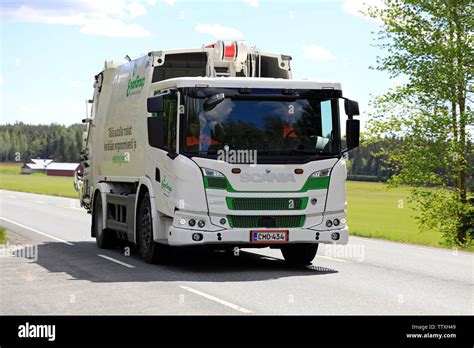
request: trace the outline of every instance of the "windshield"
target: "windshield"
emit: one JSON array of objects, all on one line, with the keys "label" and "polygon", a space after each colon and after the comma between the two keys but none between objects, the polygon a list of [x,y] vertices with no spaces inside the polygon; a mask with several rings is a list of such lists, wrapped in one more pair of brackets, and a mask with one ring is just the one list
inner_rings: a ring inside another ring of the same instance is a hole
[{"label": "windshield", "polygon": [[223,149],[246,150],[256,150],[257,156],[279,156],[289,157],[338,155],[340,151],[340,143],[337,98],[323,98],[312,95],[310,91],[300,92],[295,96],[282,95],[282,90],[261,90],[257,93],[248,91],[244,94],[240,94],[237,90],[225,89],[226,98],[209,111],[205,111],[203,107],[208,95],[211,96],[217,93],[185,93],[184,100],[184,115],[182,119],[182,147],[185,153],[197,155],[213,155]]}]

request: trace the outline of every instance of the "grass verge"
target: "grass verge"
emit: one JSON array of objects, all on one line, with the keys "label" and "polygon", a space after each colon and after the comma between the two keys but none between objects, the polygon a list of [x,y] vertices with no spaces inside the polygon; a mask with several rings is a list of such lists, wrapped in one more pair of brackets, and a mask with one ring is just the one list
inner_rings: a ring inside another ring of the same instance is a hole
[{"label": "grass verge", "polygon": [[6,228],[0,226],[0,244],[1,244],[5,243],[8,239],[6,235]]}]

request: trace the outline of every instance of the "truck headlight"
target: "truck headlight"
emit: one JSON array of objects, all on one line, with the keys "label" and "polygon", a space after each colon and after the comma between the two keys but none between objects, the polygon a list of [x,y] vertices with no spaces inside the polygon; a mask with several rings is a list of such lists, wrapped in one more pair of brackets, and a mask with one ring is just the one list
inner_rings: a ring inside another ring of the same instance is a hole
[{"label": "truck headlight", "polygon": [[313,173],[308,177],[310,178],[314,178],[325,177],[330,176],[331,170],[331,168],[327,168],[327,169],[320,170]]},{"label": "truck headlight", "polygon": [[205,177],[220,177],[224,178],[224,176],[221,172],[214,170],[206,168],[201,168],[202,172]]},{"label": "truck headlight", "polygon": [[204,178],[204,180],[205,188],[216,189],[227,189],[228,187],[227,180],[225,176],[220,172],[212,169],[205,168],[201,168]]}]

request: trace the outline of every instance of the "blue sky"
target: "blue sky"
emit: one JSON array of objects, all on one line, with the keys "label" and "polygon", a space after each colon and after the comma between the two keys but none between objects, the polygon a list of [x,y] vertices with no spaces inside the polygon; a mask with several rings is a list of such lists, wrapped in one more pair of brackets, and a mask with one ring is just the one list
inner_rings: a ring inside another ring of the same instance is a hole
[{"label": "blue sky", "polygon": [[1,109],[0,120],[1,124],[21,121],[26,123],[41,124],[54,122],[68,125],[80,121],[85,115],[85,100],[92,97],[93,76],[102,70],[105,59],[121,59],[126,55],[135,58],[150,51],[171,48],[197,48],[220,39],[238,39],[269,52],[288,54],[293,57],[292,67],[295,78],[341,82],[345,95],[359,101],[362,112],[367,112],[370,95],[378,95],[399,83],[400,79],[390,79],[387,73],[368,69],[370,65],[374,65],[377,54],[384,53],[372,46],[375,32],[379,29],[379,23],[364,17],[357,11],[364,7],[364,3],[379,3],[381,0],[332,0],[295,1],[257,0],[239,1],[119,0],[19,1],[1,0],[1,68],[0,81]]}]

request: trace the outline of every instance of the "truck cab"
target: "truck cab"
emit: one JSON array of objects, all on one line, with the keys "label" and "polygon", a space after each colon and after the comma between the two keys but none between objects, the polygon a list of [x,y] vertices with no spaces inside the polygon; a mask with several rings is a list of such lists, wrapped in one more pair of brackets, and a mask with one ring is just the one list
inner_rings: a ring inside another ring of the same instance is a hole
[{"label": "truck cab", "polygon": [[[357,102],[343,98],[341,84],[292,79],[290,56],[265,53],[238,42],[218,42],[198,50],[159,51],[121,65],[111,65],[97,76],[83,155],[85,169],[81,187],[81,203],[92,215],[91,235],[97,238],[98,247],[114,247],[124,240],[137,244],[146,262],[161,262],[167,259],[174,248],[182,246],[206,246],[218,249],[270,247],[281,249],[286,261],[296,264],[308,264],[316,254],[319,243],[348,243],[345,191],[346,169],[343,154],[358,145],[360,123],[352,117],[359,114]],[[343,99],[346,115],[346,146],[342,142],[340,104]]]}]

